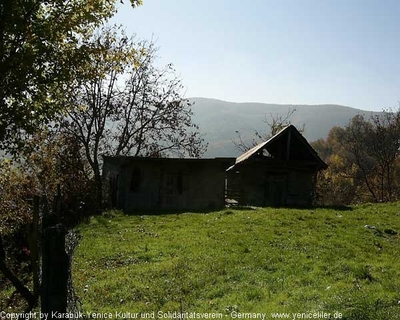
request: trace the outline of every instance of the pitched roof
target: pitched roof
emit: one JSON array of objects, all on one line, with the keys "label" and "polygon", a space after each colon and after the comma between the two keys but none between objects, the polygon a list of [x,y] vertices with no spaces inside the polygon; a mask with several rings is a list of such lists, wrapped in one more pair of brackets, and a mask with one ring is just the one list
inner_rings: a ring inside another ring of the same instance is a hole
[{"label": "pitched roof", "polygon": [[317,153],[302,135],[296,128],[296,127],[292,125],[288,125],[268,140],[257,145],[252,148],[238,157],[236,159],[235,164],[227,170],[230,170],[237,165],[244,162],[249,159],[260,153],[264,149],[268,151],[277,140],[281,139],[284,135],[290,131],[292,133],[296,136],[303,146],[308,152],[310,156],[314,159],[319,166],[319,169],[326,169],[327,167],[326,163],[319,157]]}]

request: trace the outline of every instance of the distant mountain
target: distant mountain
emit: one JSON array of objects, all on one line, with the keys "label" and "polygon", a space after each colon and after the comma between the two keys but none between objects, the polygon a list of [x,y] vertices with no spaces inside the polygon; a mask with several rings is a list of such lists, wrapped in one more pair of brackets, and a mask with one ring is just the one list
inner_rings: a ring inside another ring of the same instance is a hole
[{"label": "distant mountain", "polygon": [[198,124],[205,140],[209,145],[208,150],[203,157],[225,157],[238,156],[240,153],[231,141],[233,139],[237,139],[236,131],[240,132],[242,136],[250,141],[254,134],[255,130],[262,132],[267,132],[269,128],[264,118],[279,115],[285,116],[290,109],[297,109],[290,119],[292,124],[298,127],[305,125],[305,130],[304,135],[309,142],[314,141],[320,138],[325,138],[332,127],[337,126],[344,126],[348,124],[350,119],[356,115],[362,114],[368,117],[375,113],[361,110],[339,105],[287,105],[256,103],[237,103],[205,98],[190,98],[189,100],[194,103],[192,109],[194,113],[193,118],[194,123]]},{"label": "distant mountain", "polygon": [[[188,99],[195,104],[191,107],[194,113],[193,121],[200,126],[200,130],[205,141],[209,143],[208,150],[203,157],[235,157],[241,154],[234,145],[231,140],[237,139],[236,131],[240,132],[242,136],[250,141],[254,135],[255,129],[261,133],[269,131],[268,125],[264,122],[266,117],[276,116],[277,114],[285,116],[290,108],[298,110],[291,117],[291,123],[298,127],[305,125],[305,130],[304,135],[309,142],[314,141],[320,138],[326,138],[329,131],[333,126],[344,126],[348,124],[350,119],[356,115],[362,114],[368,117],[375,113],[361,110],[339,105],[287,105],[256,103],[239,103],[229,102],[213,99],[196,97]],[[3,152],[0,149],[0,158]]]}]

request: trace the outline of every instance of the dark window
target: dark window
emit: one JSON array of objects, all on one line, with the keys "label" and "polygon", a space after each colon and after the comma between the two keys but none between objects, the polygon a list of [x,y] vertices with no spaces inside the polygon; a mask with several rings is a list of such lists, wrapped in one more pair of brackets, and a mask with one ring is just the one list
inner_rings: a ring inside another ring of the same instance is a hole
[{"label": "dark window", "polygon": [[112,176],[110,180],[110,187],[111,195],[110,193],[111,199],[112,208],[117,206],[118,188],[118,174],[117,174],[113,176]]},{"label": "dark window", "polygon": [[139,168],[134,168],[131,175],[130,188],[131,191],[133,192],[137,192],[140,190],[141,180],[142,180],[141,173]]}]

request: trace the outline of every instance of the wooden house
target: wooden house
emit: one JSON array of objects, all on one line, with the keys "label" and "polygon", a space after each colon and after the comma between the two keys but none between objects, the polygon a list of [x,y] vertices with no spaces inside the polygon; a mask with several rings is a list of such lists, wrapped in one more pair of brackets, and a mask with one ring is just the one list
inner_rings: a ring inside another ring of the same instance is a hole
[{"label": "wooden house", "polygon": [[315,188],[317,171],[327,168],[327,166],[297,129],[293,125],[289,125],[267,141],[259,144],[237,158],[234,165],[227,169],[227,199],[241,205],[262,206],[308,206],[312,204]]},{"label": "wooden house", "polygon": [[112,206],[126,211],[163,209],[172,210],[201,210],[224,207],[226,201],[240,205],[261,206],[307,206],[312,204],[315,188],[317,171],[328,168],[302,135],[293,125],[289,125],[267,141],[256,146],[237,158],[192,159],[176,158],[117,157],[104,157],[103,174]]},{"label": "wooden house", "polygon": [[170,210],[199,210],[225,207],[225,183],[226,169],[235,162],[235,158],[196,159],[170,158],[128,157],[104,157],[103,172],[104,184],[109,186],[109,196],[112,206],[127,211],[163,209]]}]

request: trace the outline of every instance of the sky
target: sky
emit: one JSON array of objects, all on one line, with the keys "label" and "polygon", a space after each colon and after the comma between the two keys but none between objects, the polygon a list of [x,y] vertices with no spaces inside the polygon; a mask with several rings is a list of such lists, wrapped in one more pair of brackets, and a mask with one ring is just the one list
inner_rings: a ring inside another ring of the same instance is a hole
[{"label": "sky", "polygon": [[127,34],[136,34],[137,39],[153,39],[159,49],[159,66],[172,63],[185,86],[184,97],[204,97],[236,102],[252,102],[290,104],[338,104],[365,110],[395,109],[399,107],[400,93],[400,0],[262,0],[143,0],[143,5],[133,10],[125,0],[112,22],[123,25]]}]

